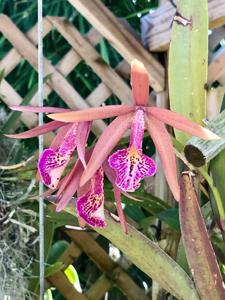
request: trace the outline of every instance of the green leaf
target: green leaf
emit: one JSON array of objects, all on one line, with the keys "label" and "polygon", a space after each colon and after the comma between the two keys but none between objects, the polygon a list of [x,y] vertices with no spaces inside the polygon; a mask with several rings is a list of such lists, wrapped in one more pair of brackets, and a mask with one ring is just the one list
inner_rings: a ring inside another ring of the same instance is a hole
[{"label": "green leaf", "polygon": [[159,214],[158,213],[158,218],[162,221],[163,221],[167,224],[171,226],[175,231],[180,232],[179,216],[178,209],[176,208],[170,208],[163,211]]},{"label": "green leaf", "polygon": [[109,54],[108,51],[105,39],[103,38],[101,38],[100,42],[99,46],[100,44],[100,52],[103,59],[107,64],[110,64]]},{"label": "green leaf", "polygon": [[59,261],[57,262],[52,265],[45,268],[45,276],[46,278],[63,269],[64,265],[62,262]]},{"label": "green leaf", "polygon": [[70,214],[64,211],[58,213],[49,209],[49,210],[46,211],[46,219],[54,223],[54,225],[55,229],[62,226],[68,225],[75,226],[79,226],[78,223],[77,218],[75,218]]},{"label": "green leaf", "polygon": [[[217,188],[219,192],[223,208],[224,212],[225,210],[225,186],[224,182],[225,174],[225,150],[224,150],[214,158],[210,163],[210,170],[211,170],[214,183]],[[221,215],[220,211],[219,210],[221,226],[223,227],[223,230],[225,230],[225,222],[224,215]]]},{"label": "green leaf", "polygon": [[51,265],[56,263],[58,260],[68,248],[69,247],[69,243],[67,241],[63,240],[58,240],[60,241],[55,242],[51,247],[49,255],[47,262],[47,264]]},{"label": "green leaf", "polygon": [[[207,81],[208,53],[208,15],[207,0],[179,0],[177,3],[177,12],[179,12],[179,16],[177,14],[172,27],[172,37],[169,54],[169,85],[170,103],[171,109],[182,114],[192,120],[202,124],[203,119],[205,118],[206,110],[206,96],[205,85]],[[176,136],[180,142],[185,143],[189,139],[187,135],[176,130],[175,132]],[[182,17],[188,20],[185,25],[180,24]]]},{"label": "green leaf", "polygon": [[[115,219],[110,216],[109,212],[105,212],[105,216],[107,224],[106,229],[94,228],[93,229],[109,240],[117,247],[140,269],[153,279],[158,282],[158,284],[179,299],[188,300],[190,299],[195,300],[199,299],[198,295],[192,282],[188,276],[173,259],[168,256],[158,245],[150,240],[144,235],[138,231],[132,226],[128,224],[128,235],[126,235],[122,232],[120,224]],[[65,210],[75,216],[75,212],[74,209],[68,206]]]}]

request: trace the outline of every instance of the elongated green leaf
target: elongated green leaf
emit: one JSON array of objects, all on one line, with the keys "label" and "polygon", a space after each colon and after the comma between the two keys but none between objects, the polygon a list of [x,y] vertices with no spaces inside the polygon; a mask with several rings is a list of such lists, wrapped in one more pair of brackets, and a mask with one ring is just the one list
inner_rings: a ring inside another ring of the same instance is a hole
[{"label": "elongated green leaf", "polygon": [[[139,268],[153,279],[158,282],[160,286],[175,296],[179,299],[188,300],[193,299],[191,300],[200,299],[190,278],[180,267],[177,263],[170,258],[162,249],[133,227],[130,225],[128,226],[129,230],[128,235],[125,235],[122,231],[120,225],[116,219],[106,211],[105,213],[106,217],[107,226],[105,229],[95,228],[94,229],[113,243],[117,247]],[[66,211],[74,215],[75,215],[73,207],[67,207]]]},{"label": "elongated green leaf", "polygon": [[59,261],[55,263],[54,264],[49,266],[45,268],[45,277],[48,277],[59,271],[63,269],[64,265],[62,262]]},{"label": "elongated green leaf", "polygon": [[[199,123],[205,118],[206,106],[206,93],[204,88],[207,78],[208,44],[208,19],[207,0],[177,0],[177,13],[174,19],[172,30],[172,37],[169,54],[169,88],[171,109]],[[184,143],[189,137],[183,133],[176,131],[176,136],[178,140]]]},{"label": "elongated green leaf", "polygon": [[[219,192],[222,204],[224,210],[225,212],[225,186],[224,182],[225,174],[225,150],[224,150],[218,154],[210,163],[210,169],[212,173],[214,183],[217,188]],[[224,217],[219,211],[220,217],[219,217],[222,228],[225,230],[225,222]]]},{"label": "elongated green leaf", "polygon": [[217,263],[215,254],[212,247],[200,209],[195,191],[191,172],[182,174],[181,189],[181,199],[179,204],[180,220],[182,236],[183,241],[190,269],[192,274],[201,299],[214,300],[225,299],[225,290],[223,284],[222,277]]}]

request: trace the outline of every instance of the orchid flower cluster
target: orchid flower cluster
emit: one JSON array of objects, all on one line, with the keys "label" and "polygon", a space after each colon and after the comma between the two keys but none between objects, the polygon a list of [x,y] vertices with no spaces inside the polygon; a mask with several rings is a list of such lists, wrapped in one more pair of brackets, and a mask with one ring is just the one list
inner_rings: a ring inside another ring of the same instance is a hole
[{"label": "orchid flower cluster", "polygon": [[[86,223],[95,227],[105,227],[104,208],[104,173],[112,183],[118,212],[124,231],[127,233],[127,229],[120,200],[120,193],[133,192],[139,188],[141,180],[148,176],[153,176],[158,169],[153,159],[144,154],[142,150],[142,142],[145,128],[147,130],[153,141],[158,152],[164,173],[174,198],[179,202],[180,192],[177,176],[176,160],[173,146],[165,125],[166,124],[192,135],[205,139],[219,139],[216,135],[208,130],[178,114],[166,109],[148,106],[149,90],[149,76],[142,62],[135,60],[131,64],[131,81],[133,97],[133,105],[111,105],[78,111],[51,107],[12,106],[12,109],[21,111],[44,112],[49,113],[49,117],[54,120],[46,124],[19,134],[7,135],[13,138],[28,138],[40,135],[54,130],[59,129],[49,148],[45,149],[40,155],[38,163],[38,172],[41,180],[49,189],[48,194],[55,192],[58,200],[56,210],[61,212],[71,200],[74,194],[77,193],[76,208],[78,219],[82,225]],[[93,120],[109,118],[116,117],[102,133],[93,149],[85,149]],[[112,153],[115,147],[128,129],[131,129],[129,146]],[[61,179],[63,172],[74,154],[76,148],[78,157],[70,172]]]}]

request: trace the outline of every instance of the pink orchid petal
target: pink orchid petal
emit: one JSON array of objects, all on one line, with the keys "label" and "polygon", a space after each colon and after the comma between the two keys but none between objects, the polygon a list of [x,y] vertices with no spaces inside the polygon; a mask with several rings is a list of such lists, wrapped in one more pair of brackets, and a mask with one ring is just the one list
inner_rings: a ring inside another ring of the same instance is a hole
[{"label": "pink orchid petal", "polygon": [[58,121],[52,121],[48,123],[38,127],[36,127],[27,131],[17,134],[6,134],[5,136],[12,138],[23,139],[25,139],[38,136],[55,130],[60,127],[66,125],[66,123]]},{"label": "pink orchid petal", "polygon": [[10,108],[10,109],[15,111],[28,112],[36,112],[51,113],[55,113],[68,112],[72,110],[70,109],[63,108],[49,107],[45,107],[31,106],[13,105],[8,107]]},{"label": "pink orchid petal", "polygon": [[53,114],[48,115],[49,118],[66,122],[73,122],[90,121],[99,119],[103,119],[125,114],[132,112],[134,109],[134,107],[129,105],[109,105],[107,106],[90,108],[85,110],[73,111],[65,113]]},{"label": "pink orchid petal", "polygon": [[132,124],[130,138],[130,146],[134,146],[137,149],[142,149],[142,144],[144,133],[145,124],[144,117],[145,114],[143,109],[142,108],[138,108],[135,113],[134,118]]},{"label": "pink orchid petal", "polygon": [[85,168],[86,168],[85,153],[85,147],[87,142],[91,127],[91,122],[80,122],[77,129],[77,150],[78,156],[82,163],[84,167]]},{"label": "pink orchid petal", "polygon": [[106,226],[104,214],[104,193],[103,184],[104,176],[103,169],[101,166],[96,172],[91,180],[91,187],[89,191],[78,198],[76,202],[76,209],[79,216],[80,217],[88,224],[95,227],[104,227]]},{"label": "pink orchid petal", "polygon": [[185,117],[182,116],[177,113],[170,110],[157,107],[146,107],[146,112],[147,110],[148,115],[153,116],[157,119],[171,126],[187,133],[191,135],[196,136],[202,139],[211,140],[217,140],[221,138],[209,130],[203,127],[196,123],[189,120]]},{"label": "pink orchid petal", "polygon": [[[78,159],[76,163],[74,165],[71,171],[60,181],[58,190],[57,194],[56,194],[59,199],[59,202],[56,208],[57,213],[58,212],[64,209],[68,204],[71,200],[73,196],[76,192],[77,191],[78,196],[82,194],[86,193],[89,188],[90,183],[89,182],[81,189],[79,186],[80,178],[84,169],[80,160]],[[85,156],[85,160],[89,160],[92,153],[92,149],[90,149],[86,151]]]},{"label": "pink orchid petal", "polygon": [[116,203],[117,210],[121,225],[122,229],[123,230],[125,234],[128,234],[128,228],[125,217],[123,211],[121,203],[121,193],[119,189],[114,185],[114,195]]},{"label": "pink orchid petal", "polygon": [[174,198],[178,201],[180,200],[180,188],[178,182],[177,176],[176,159],[172,143],[169,135],[164,124],[153,116],[149,115],[146,119],[146,126],[149,133],[154,143],[159,155],[163,170],[169,186],[173,194]]},{"label": "pink orchid petal", "polygon": [[60,128],[59,129],[57,133],[52,141],[51,146],[50,144],[50,148],[55,149],[59,147],[62,142],[68,131],[72,126],[74,124],[70,124],[70,123]]},{"label": "pink orchid petal", "polygon": [[106,160],[104,161],[102,167],[103,165],[104,172],[108,179],[111,183],[113,185],[115,185],[116,175],[115,171],[110,167],[108,161]]},{"label": "pink orchid petal", "polygon": [[98,140],[94,149],[91,157],[87,165],[87,167],[83,174],[81,178],[81,183],[80,181],[81,186],[87,182],[95,173],[103,163],[104,161],[123,135],[128,129],[131,126],[134,113],[130,113],[130,114],[123,115],[118,117],[113,121],[110,124],[105,130]]},{"label": "pink orchid petal", "polygon": [[126,192],[133,192],[140,187],[140,181],[144,178],[148,176],[152,176],[156,173],[157,169],[155,162],[151,158],[146,155],[142,154],[142,149],[137,149],[133,146],[126,149],[121,149],[111,155],[108,160],[110,167],[115,170],[117,176],[115,183],[119,188]]},{"label": "pink orchid petal", "polygon": [[131,63],[131,83],[133,95],[134,103],[138,106],[146,106],[148,101],[149,95],[149,78],[148,73],[143,64],[139,61],[135,59]]},{"label": "pink orchid petal", "polygon": [[81,175],[83,171],[83,168],[81,162],[78,160],[60,187],[57,193],[58,198],[59,196],[59,201],[56,207],[56,211],[58,212],[62,210],[68,205],[71,200],[73,196],[76,192],[79,186],[79,183]]}]

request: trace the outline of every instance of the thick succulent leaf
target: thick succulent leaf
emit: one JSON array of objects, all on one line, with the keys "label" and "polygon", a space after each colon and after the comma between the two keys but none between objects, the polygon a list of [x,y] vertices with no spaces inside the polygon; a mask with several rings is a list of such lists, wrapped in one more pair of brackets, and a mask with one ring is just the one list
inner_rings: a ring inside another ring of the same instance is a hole
[{"label": "thick succulent leaf", "polygon": [[181,197],[179,205],[180,220],[182,237],[190,269],[192,274],[201,299],[215,300],[216,299],[225,299],[225,291],[223,282],[214,251],[213,250],[201,212],[195,190],[194,189],[193,178],[191,172],[187,173],[183,173],[181,183]]},{"label": "thick succulent leaf", "polygon": [[[177,13],[174,18],[172,29],[172,35],[169,54],[169,83],[170,105],[171,109],[202,125],[202,122],[206,115],[206,94],[205,85],[207,81],[208,55],[208,15],[207,0],[181,0],[177,2]],[[185,143],[189,137],[183,133],[175,131],[176,136],[180,142]]]},{"label": "thick succulent leaf", "polygon": [[161,121],[175,128],[185,132],[191,135],[198,137],[202,139],[211,140],[217,140],[221,138],[206,128],[204,128],[198,124],[194,122],[193,122],[177,113],[169,110],[157,107],[147,107],[146,109],[148,113],[156,118]]},{"label": "thick succulent leaf", "polygon": [[56,120],[67,122],[73,122],[90,121],[99,119],[103,119],[112,117],[129,113],[130,112],[134,111],[134,107],[129,105],[109,105],[107,106],[90,108],[85,110],[73,111],[65,113],[53,114],[48,115],[49,118]]},{"label": "thick succulent leaf", "polygon": [[87,165],[87,167],[83,174],[81,178],[81,183],[80,181],[81,186],[87,182],[95,173],[103,163],[113,149],[130,126],[131,126],[134,113],[132,113],[117,117],[114,121],[112,121],[108,127],[105,130],[98,140],[96,144],[91,157]]},{"label": "thick succulent leaf", "polygon": [[175,154],[173,147],[172,142],[165,126],[163,123],[154,117],[149,115],[146,119],[146,126],[149,133],[153,141],[158,152],[163,170],[169,186],[174,197],[178,202],[180,198],[180,190],[177,177],[176,159]]},{"label": "thick succulent leaf", "polygon": [[146,106],[148,101],[149,95],[149,78],[148,73],[143,64],[139,61],[135,59],[131,63],[131,84],[132,88],[133,98],[135,105],[140,106]]},{"label": "thick succulent leaf", "polygon": [[[190,278],[173,259],[166,254],[155,242],[153,242],[132,226],[128,224],[128,234],[125,236],[118,222],[118,218],[106,211],[105,214],[105,218],[107,225],[105,229],[93,228],[97,232],[105,237],[113,243],[117,247],[140,269],[153,279],[158,282],[159,285],[179,299],[188,300],[200,300],[194,286]],[[67,207],[66,211],[74,215],[75,215],[74,208],[72,207]]]},{"label": "thick succulent leaf", "polygon": [[38,136],[55,130],[60,127],[66,125],[66,123],[58,121],[52,121],[48,123],[21,133],[17,134],[6,134],[5,136],[12,138],[23,139],[25,139]]}]

